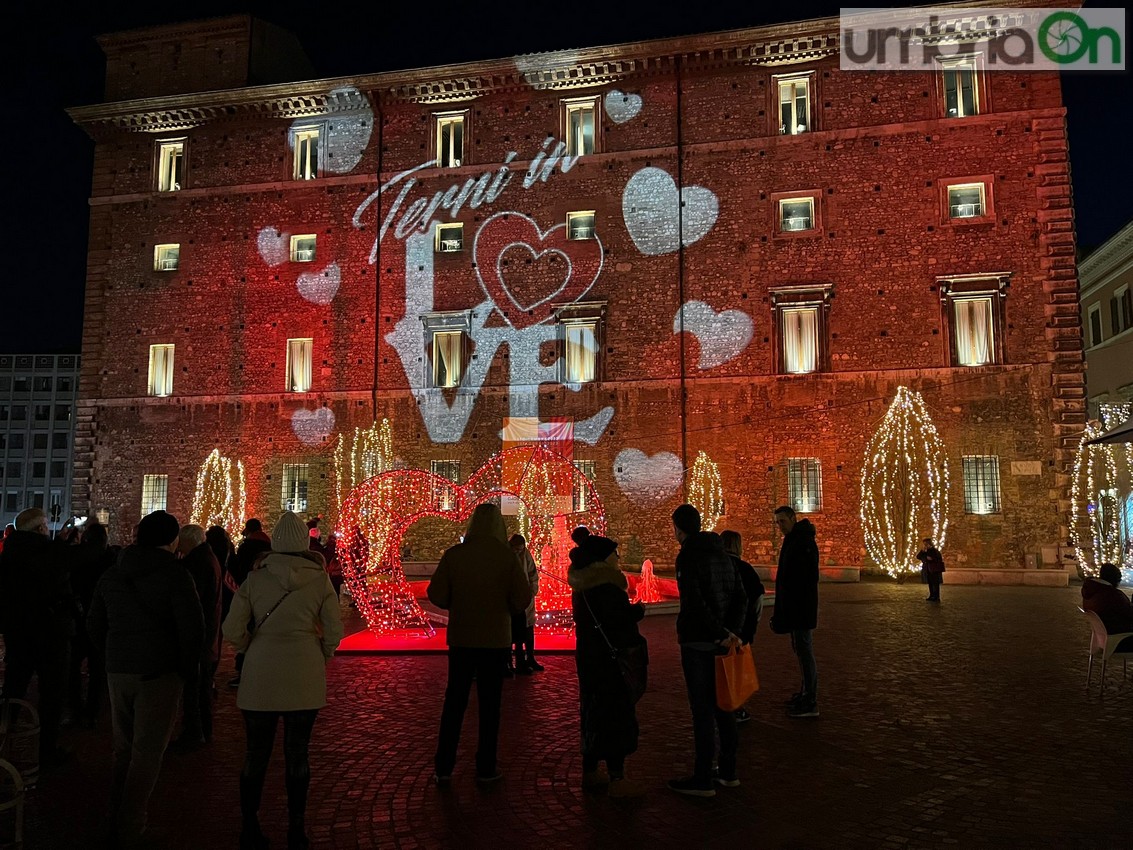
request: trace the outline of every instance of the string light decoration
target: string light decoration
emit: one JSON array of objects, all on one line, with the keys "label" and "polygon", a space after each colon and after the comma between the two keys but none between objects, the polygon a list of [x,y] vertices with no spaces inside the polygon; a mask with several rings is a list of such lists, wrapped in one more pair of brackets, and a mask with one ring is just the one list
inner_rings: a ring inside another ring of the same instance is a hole
[{"label": "string light decoration", "polygon": [[895,578],[920,568],[915,556],[923,537],[932,537],[938,549],[943,550],[947,534],[949,499],[949,471],[943,443],[919,393],[902,386],[866,448],[861,483],[861,519],[867,552],[884,571]]},{"label": "string light decoration", "polygon": [[642,564],[640,577],[636,586],[635,602],[656,603],[662,601],[659,582],[654,573],[653,565],[651,559],[646,559]]},{"label": "string light decoration", "polygon": [[367,479],[393,469],[394,464],[392,428],[389,418],[383,418],[380,424],[376,423],[366,430],[356,426],[347,443],[347,434],[340,434],[334,452],[336,509],[340,510],[346,494],[358,484]]},{"label": "string light decoration", "polygon": [[[528,515],[531,541],[547,541],[532,554],[553,580],[542,583],[536,604],[537,624],[543,630],[570,630],[569,591],[565,584],[569,531],[583,523],[596,534],[606,533],[606,516],[593,483],[568,460],[540,445],[521,445],[495,454],[462,485],[420,469],[391,470],[369,478],[344,495],[336,527],[344,579],[356,604],[371,630],[381,634],[407,631],[429,636],[435,632],[425,611],[419,606],[403,572],[400,551],[404,534],[412,524],[426,517],[437,517],[465,524],[477,505],[511,495],[519,499]],[[570,512],[570,495],[576,486],[588,487],[587,511]],[[543,505],[523,503],[524,494],[551,492],[558,496]],[[443,508],[440,501],[447,490],[450,507]]]},{"label": "string light decoration", "polygon": [[221,525],[231,537],[239,534],[243,527],[246,509],[246,482],[243,464],[220,454],[220,450],[214,448],[199,467],[189,522],[207,528],[213,525]]},{"label": "string light decoration", "polygon": [[1129,419],[1132,405],[1126,404],[1102,404],[1100,410],[1101,420],[1088,422],[1076,452],[1071,489],[1071,518],[1075,553],[1084,576],[1096,576],[1103,562],[1133,568],[1133,552],[1123,552],[1123,539],[1132,532],[1133,517],[1128,513],[1133,502],[1133,443],[1088,445],[1089,441]]},{"label": "string light decoration", "polygon": [[691,472],[689,483],[688,500],[700,513],[702,531],[713,532],[723,512],[723,491],[718,466],[704,451],[699,451]]}]

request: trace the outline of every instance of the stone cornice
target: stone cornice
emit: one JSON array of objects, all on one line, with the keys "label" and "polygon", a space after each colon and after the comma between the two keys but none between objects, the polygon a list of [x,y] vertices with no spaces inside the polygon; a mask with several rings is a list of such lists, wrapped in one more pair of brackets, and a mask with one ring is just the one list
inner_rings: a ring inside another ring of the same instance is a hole
[{"label": "stone cornice", "polygon": [[1089,289],[1116,267],[1133,259],[1133,219],[1120,230],[1079,264],[1079,275],[1083,297]]}]

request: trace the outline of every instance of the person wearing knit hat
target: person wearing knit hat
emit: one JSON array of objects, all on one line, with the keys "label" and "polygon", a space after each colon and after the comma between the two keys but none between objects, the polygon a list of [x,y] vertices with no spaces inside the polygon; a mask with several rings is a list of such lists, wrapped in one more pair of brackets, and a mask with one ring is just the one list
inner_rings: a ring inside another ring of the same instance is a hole
[{"label": "person wearing knit hat", "polygon": [[[576,628],[576,666],[579,683],[580,731],[583,760],[582,788],[590,792],[608,784],[608,795],[612,797],[638,797],[644,790],[640,784],[625,778],[625,759],[637,750],[639,731],[634,702],[641,695],[632,693],[617,660],[612,657],[612,649],[620,651],[639,648],[635,656],[644,663],[638,669],[643,687],[647,657],[637,624],[645,614],[641,603],[630,604],[627,593],[627,579],[618,566],[617,543],[607,537],[590,534],[572,551],[568,582],[572,590],[572,613]],[[600,770],[602,760],[606,763],[607,773]]]},{"label": "person wearing knit hat", "polygon": [[237,704],[244,715],[248,747],[240,779],[240,797],[243,826],[239,844],[243,848],[265,848],[268,842],[260,828],[258,813],[279,718],[283,718],[285,745],[285,781],[289,811],[288,848],[306,848],[305,814],[310,775],[308,745],[319,710],[326,706],[326,661],[332,657],[343,635],[339,606],[321,555],[309,549],[308,527],[296,514],[285,511],[272,530],[271,551],[239,587],[223,626],[224,638],[245,654],[244,670],[249,674],[240,678]]},{"label": "person wearing knit hat", "polygon": [[87,629],[93,646],[105,660],[114,734],[114,765],[111,798],[111,818],[116,846],[135,846],[147,836],[147,809],[174,723],[184,682],[195,677],[205,642],[203,613],[192,578],[174,556],[180,528],[177,519],[164,511],[156,511],[143,518],[137,528],[137,543],[126,548],[97,583],[87,619]]}]

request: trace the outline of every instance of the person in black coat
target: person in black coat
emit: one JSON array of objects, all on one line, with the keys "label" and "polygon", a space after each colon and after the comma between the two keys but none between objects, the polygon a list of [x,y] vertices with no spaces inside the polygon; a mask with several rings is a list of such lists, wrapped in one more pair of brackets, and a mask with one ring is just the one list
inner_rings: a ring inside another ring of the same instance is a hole
[{"label": "person in black coat", "polygon": [[[738,532],[729,530],[721,532],[720,537],[724,550],[728,553],[739,576],[747,599],[747,608],[743,626],[739,636],[745,645],[752,644],[762,613],[765,589],[757,572],[751,564],[742,559],[742,538]],[[742,707],[734,712],[737,723],[746,722],[752,718],[748,711]]]},{"label": "person in black coat", "polygon": [[942,555],[934,545],[932,538],[923,538],[924,548],[915,555],[922,563],[922,569],[926,582],[929,586],[929,595],[925,600],[931,602],[940,602],[940,588],[942,581],[942,575],[945,570],[945,566]]},{"label": "person in black coat", "polygon": [[791,698],[788,704],[788,715],[792,717],[817,717],[817,669],[813,649],[813,630],[817,627],[819,560],[815,527],[806,519],[798,520],[794,510],[788,506],[781,506],[775,510],[775,521],[784,535],[780,551],[775,582],[775,608],[771,623],[772,630],[778,634],[790,634],[793,649],[797,656],[802,676],[802,690]]},{"label": "person in black coat", "polygon": [[[635,707],[637,695],[632,693],[613,654],[614,649],[645,646],[637,625],[644,615],[643,604],[629,602],[626,577],[618,567],[617,543],[605,537],[589,534],[570,554],[571,564],[567,579],[572,591],[572,613],[576,628],[576,666],[578,671],[584,790],[594,790],[609,782],[608,793],[610,797],[628,797],[643,794],[643,787],[625,777],[625,758],[637,750],[639,730]],[[600,761],[606,761],[607,775],[600,772]]]},{"label": "person in black coat", "polygon": [[[90,610],[96,586],[101,577],[117,560],[119,548],[109,546],[109,538],[106,526],[92,521],[84,528],[80,545],[72,551],[71,585],[84,616],[79,618],[76,635],[71,645],[68,679],[68,700],[73,720],[81,718],[84,726],[94,728],[106,698],[107,686],[105,670],[101,653],[94,651],[85,625],[85,613]],[[88,679],[85,700],[82,685],[82,666],[85,659],[87,667]]]},{"label": "person in black coat", "polygon": [[186,682],[183,700],[183,719],[181,736],[173,744],[174,750],[189,751],[211,741],[213,728],[212,700],[213,696],[213,679],[219,659],[221,611],[221,568],[201,526],[192,524],[180,529],[178,544],[182,564],[192,578],[204,616],[204,640],[201,657],[195,676]]},{"label": "person in black coat", "polygon": [[98,583],[86,623],[95,648],[104,652],[111,703],[114,746],[114,765],[111,792],[111,822],[115,840],[127,846],[145,841],[148,801],[154,787],[173,726],[184,682],[194,677],[204,644],[204,617],[192,579],[175,557],[179,528],[176,518],[160,510],[145,516],[138,525],[136,544],[126,548]]}]

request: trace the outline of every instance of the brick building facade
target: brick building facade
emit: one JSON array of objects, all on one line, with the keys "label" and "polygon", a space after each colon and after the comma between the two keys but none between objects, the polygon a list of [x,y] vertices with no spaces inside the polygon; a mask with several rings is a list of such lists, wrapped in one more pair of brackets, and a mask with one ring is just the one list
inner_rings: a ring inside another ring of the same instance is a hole
[{"label": "brick building facade", "polygon": [[[703,449],[720,466],[727,524],[743,533],[749,560],[771,564],[777,547],[770,510],[791,499],[814,516],[825,564],[868,567],[859,516],[862,451],[901,384],[921,392],[947,448],[952,475],[948,557],[954,566],[1034,567],[1057,562],[1056,545],[1067,538],[1068,473],[1085,409],[1065,117],[1057,74],[988,72],[976,62],[927,73],[848,73],[839,70],[836,19],[343,79],[252,86],[248,61],[211,69],[198,86],[161,68],[189,42],[198,56],[248,55],[248,27],[228,19],[113,36],[103,42],[112,68],[133,67],[135,77],[116,76],[113,102],[70,111],[96,141],[75,500],[115,510],[120,534],[140,517],[145,476],[164,476],[168,508],[187,516],[199,464],[214,447],[246,466],[248,513],[272,520],[286,503],[332,514],[337,437],[389,416],[400,463],[466,478],[501,446],[505,423],[573,423],[573,457],[593,476],[614,536],[662,565],[674,557],[669,513],[685,496],[685,470]],[[409,531],[416,554],[434,557],[455,532],[433,521]],[[167,95],[151,89],[162,74],[178,83]]]}]

